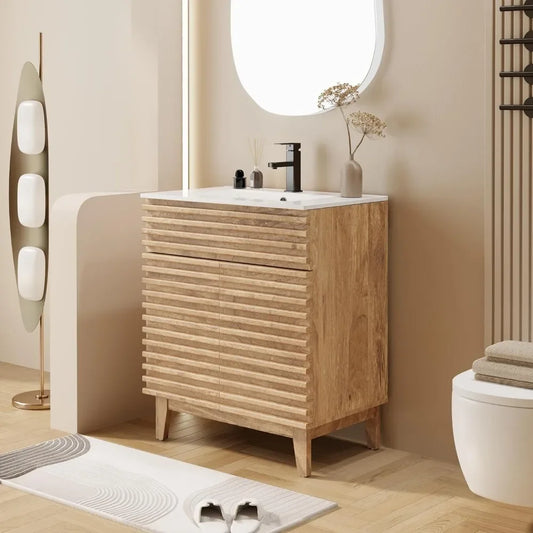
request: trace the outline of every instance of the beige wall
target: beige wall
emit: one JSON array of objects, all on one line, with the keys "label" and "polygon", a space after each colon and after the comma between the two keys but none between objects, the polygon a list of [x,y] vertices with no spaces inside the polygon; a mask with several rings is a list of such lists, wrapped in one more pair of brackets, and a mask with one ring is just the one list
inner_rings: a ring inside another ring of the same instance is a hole
[{"label": "beige wall", "polygon": [[[390,195],[390,401],[384,413],[385,445],[454,461],[450,414],[451,377],[470,366],[483,349],[483,189],[489,158],[487,99],[489,80],[491,7],[483,0],[386,0],[386,50],[378,76],[359,101],[359,108],[378,114],[389,123],[388,139],[363,144],[358,157],[364,168],[364,191]],[[303,189],[339,191],[339,166],[345,160],[343,124],[337,112],[302,118],[277,117],[261,110],[242,89],[233,66],[229,29],[230,0],[195,0],[193,9],[191,163],[191,180],[194,186],[230,184],[235,168],[252,168],[246,141],[249,136],[262,136],[267,140],[264,161],[283,158],[281,147],[270,146],[274,141],[302,141]],[[283,187],[284,171],[272,171],[263,164],[266,187]]]},{"label": "beige wall", "polygon": [[0,4],[0,167],[2,171],[0,202],[0,360],[33,367],[38,364],[38,333],[26,334],[20,318],[10,246],[7,200],[9,157],[14,108],[20,71],[25,60],[38,64],[38,31],[44,33],[44,86],[49,123],[50,195],[51,206],[61,195],[78,192],[148,190],[177,185],[181,183],[180,140],[180,53],[179,44],[180,0],[159,0],[152,2],[136,0],[3,0]]},{"label": "beige wall", "polygon": [[[380,114],[389,124],[388,139],[362,145],[359,157],[365,172],[365,191],[390,195],[390,402],[384,413],[385,444],[445,459],[454,459],[449,410],[451,376],[468,367],[483,348],[483,190],[488,158],[487,101],[488,27],[491,19],[490,6],[482,0],[386,0],[387,43],[383,65],[376,79],[360,101],[359,107]],[[165,39],[159,33],[166,18],[151,10],[140,0],[89,1],[47,0],[3,0],[0,6],[0,63],[2,70],[0,109],[0,166],[7,172],[13,111],[20,68],[25,60],[37,61],[36,32],[45,31],[45,87],[50,121],[51,193],[53,200],[66,193],[154,188],[178,188],[179,144],[173,152],[177,134],[166,135],[173,127],[159,118],[165,110],[170,117],[177,109],[160,67],[171,72],[179,57],[173,62],[172,23]],[[232,63],[229,30],[229,0],[193,0],[191,179],[194,186],[229,184],[235,168],[251,168],[246,139],[252,135],[266,138],[265,161],[284,157],[281,149],[270,144],[278,140],[302,141],[303,185],[310,190],[338,190],[338,169],[345,156],[343,127],[337,112],[302,118],[284,118],[263,112],[242,89]],[[6,178],[0,198],[0,359],[36,366],[37,338],[24,332],[19,316],[9,242]],[[272,171],[263,166],[267,187],[283,187],[284,171]],[[143,81],[130,88],[131,79]],[[175,4],[162,2],[171,11]],[[180,86],[174,73],[171,82]]]}]

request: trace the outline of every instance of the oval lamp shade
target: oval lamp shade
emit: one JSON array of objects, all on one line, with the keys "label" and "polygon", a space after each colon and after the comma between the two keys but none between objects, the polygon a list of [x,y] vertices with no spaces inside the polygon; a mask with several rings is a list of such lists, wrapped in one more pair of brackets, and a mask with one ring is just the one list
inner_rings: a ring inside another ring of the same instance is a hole
[{"label": "oval lamp shade", "polygon": [[21,175],[18,181],[17,192],[17,210],[19,222],[24,226],[34,228],[40,227],[44,224],[46,215],[46,187],[44,179],[40,175],[29,173]]},{"label": "oval lamp shade", "polygon": [[17,141],[19,149],[22,153],[29,154],[38,154],[44,151],[46,134],[44,111],[42,103],[36,100],[25,100],[20,103],[17,110]]},{"label": "oval lamp shade", "polygon": [[42,249],[32,246],[25,246],[20,249],[18,256],[17,276],[18,280],[18,290],[21,298],[32,301],[40,301],[44,295],[46,266],[45,254]]}]

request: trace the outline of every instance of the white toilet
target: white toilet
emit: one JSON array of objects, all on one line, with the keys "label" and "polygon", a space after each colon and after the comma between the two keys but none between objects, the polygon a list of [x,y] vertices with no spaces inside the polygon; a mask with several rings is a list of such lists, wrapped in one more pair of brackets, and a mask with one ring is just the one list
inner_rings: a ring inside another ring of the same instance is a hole
[{"label": "white toilet", "polygon": [[452,392],[452,420],[455,445],[461,469],[471,491],[486,498],[510,504],[533,507],[533,390],[476,380],[471,369],[458,375],[453,379]]}]

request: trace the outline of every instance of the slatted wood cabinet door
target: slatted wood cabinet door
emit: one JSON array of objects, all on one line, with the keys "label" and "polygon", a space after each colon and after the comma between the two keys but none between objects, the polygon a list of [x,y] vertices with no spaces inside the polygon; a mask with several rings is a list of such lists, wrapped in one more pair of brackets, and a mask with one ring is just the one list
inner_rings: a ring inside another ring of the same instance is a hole
[{"label": "slatted wood cabinet door", "polygon": [[[146,199],[144,207],[143,272],[144,392],[156,397],[157,438],[168,438],[168,410],[181,411],[293,438],[298,469],[302,475],[309,475],[311,466],[310,439],[356,421],[369,420],[368,426],[376,428],[377,407],[386,401],[386,235],[386,202],[311,211],[255,208]],[[353,317],[346,318],[352,310],[364,316],[363,326],[351,331]],[[346,273],[353,277],[336,286]],[[350,345],[350,339],[356,339],[361,349]],[[374,428],[374,446],[379,437]],[[372,272],[376,262],[380,267]]]}]

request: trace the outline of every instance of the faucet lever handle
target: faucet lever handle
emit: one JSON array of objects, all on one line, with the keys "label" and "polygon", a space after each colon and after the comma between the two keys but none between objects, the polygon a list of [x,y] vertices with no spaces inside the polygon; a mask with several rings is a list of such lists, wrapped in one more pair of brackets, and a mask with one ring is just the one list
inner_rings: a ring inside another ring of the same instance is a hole
[{"label": "faucet lever handle", "polygon": [[273,143],[277,145],[282,145],[287,146],[287,151],[299,151],[301,147],[301,143],[291,142],[279,142],[277,143]]}]

